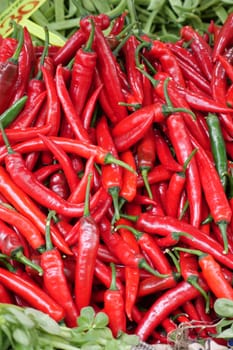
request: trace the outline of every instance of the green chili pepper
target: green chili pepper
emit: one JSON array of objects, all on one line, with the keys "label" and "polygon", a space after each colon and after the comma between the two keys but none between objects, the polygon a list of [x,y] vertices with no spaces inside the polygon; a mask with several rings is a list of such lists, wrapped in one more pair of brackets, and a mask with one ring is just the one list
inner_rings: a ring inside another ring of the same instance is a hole
[{"label": "green chili pepper", "polygon": [[3,112],[0,116],[0,121],[2,124],[3,128],[6,128],[18,115],[23,108],[26,102],[27,98],[27,96],[24,96],[18,100],[12,105]]}]

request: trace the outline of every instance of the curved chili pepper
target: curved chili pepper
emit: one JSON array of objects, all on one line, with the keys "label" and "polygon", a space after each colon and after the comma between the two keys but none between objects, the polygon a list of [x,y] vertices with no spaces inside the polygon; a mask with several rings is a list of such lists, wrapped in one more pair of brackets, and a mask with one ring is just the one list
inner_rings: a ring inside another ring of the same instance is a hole
[{"label": "curved chili pepper", "polygon": [[[172,174],[172,172],[170,171],[165,167],[161,164],[157,165],[155,165],[151,170],[148,175],[148,180],[149,184],[159,183],[159,182],[168,180],[171,178]],[[142,176],[139,174],[137,178],[137,187],[142,187],[144,186],[144,182]]]},{"label": "curved chili pepper", "polygon": [[213,61],[216,61],[220,53],[221,55],[227,47],[231,44],[232,44],[232,39],[233,39],[232,35],[233,21],[233,14],[229,14],[226,20],[219,31],[218,34],[214,43],[212,55],[213,59]]},{"label": "curved chili pepper", "polygon": [[42,289],[36,285],[31,283],[18,275],[5,269],[0,266],[0,281],[4,286],[24,299],[33,307],[39,310],[48,314],[56,321],[61,321],[64,317],[64,310]]},{"label": "curved chili pepper", "polygon": [[[1,192],[18,211],[30,220],[39,230],[43,235],[45,231],[45,223],[46,217],[35,203],[30,198],[30,197],[13,182],[8,174],[3,167],[0,167],[0,186]],[[65,254],[69,255],[72,254],[70,249],[62,237],[56,229],[52,227],[51,233],[54,244]]]},{"label": "curved chili pepper", "polygon": [[157,216],[145,213],[141,213],[137,218],[136,226],[140,230],[146,231],[146,232],[160,235],[167,238],[170,234],[174,241],[173,245],[177,243],[177,239],[179,239],[186,244],[193,248],[201,250],[212,255],[217,260],[227,267],[232,268],[233,264],[232,258],[230,253],[224,254],[222,250],[222,245],[210,236],[207,235],[192,225],[183,221],[178,220],[178,219],[166,216]]},{"label": "curved chili pepper", "polygon": [[192,138],[192,142],[194,147],[198,148],[196,155],[197,161],[199,168],[200,179],[205,196],[207,202],[212,216],[214,221],[220,228],[224,244],[224,252],[227,253],[228,251],[228,247],[226,229],[227,225],[230,223],[232,215],[232,211],[223,188],[221,181],[216,169],[208,156],[204,150],[198,145],[196,141]]},{"label": "curved chili pepper", "polygon": [[124,332],[126,331],[126,319],[125,312],[124,299],[121,290],[118,289],[116,285],[116,273],[115,266],[112,262],[110,265],[112,270],[112,281],[110,287],[105,291],[104,296],[104,310],[108,316],[109,318],[109,326],[112,331],[114,337],[117,337],[121,331]]},{"label": "curved chili pepper", "polygon": [[[74,301],[64,273],[64,265],[62,257],[59,251],[55,248],[53,246],[50,239],[50,223],[52,218],[55,213],[50,211],[47,217],[46,224],[46,231],[45,235],[46,239],[46,250],[41,254],[40,260],[41,266],[43,270],[43,279],[44,285],[48,294],[57,304],[61,306],[65,313],[64,317],[65,321],[69,327],[77,327],[77,322],[78,312],[76,309]],[[57,289],[59,285],[59,294]]]},{"label": "curved chili pepper", "polygon": [[[180,164],[184,164],[189,157],[193,150],[193,147],[190,140],[190,137],[185,126],[183,119],[179,114],[175,114],[168,117],[167,125],[169,132],[169,136],[176,153],[177,158]],[[201,186],[200,177],[197,166],[196,159],[192,158],[186,171],[186,186],[190,209],[190,214],[191,216],[190,221],[194,227],[199,227],[201,220]]]},{"label": "curved chili pepper", "polygon": [[[126,107],[119,105],[119,102],[124,102],[124,97],[122,92],[118,74],[116,66],[116,60],[107,41],[104,36],[100,27],[97,24],[95,27],[95,35],[94,39],[93,48],[97,54],[97,66],[104,84],[103,89],[107,95],[112,109],[113,109],[114,113],[118,120],[124,119],[127,115]],[[80,27],[89,35],[91,29],[90,26],[90,22],[88,26],[86,21],[80,20]]]},{"label": "curved chili pepper", "polygon": [[58,96],[64,111],[66,117],[71,127],[74,134],[77,139],[83,142],[90,143],[90,139],[88,134],[86,130],[84,128],[81,121],[81,117],[76,113],[75,109],[65,83],[63,75],[63,68],[61,65],[57,66],[55,78]]},{"label": "curved chili pepper", "polygon": [[38,181],[42,182],[46,180],[49,176],[58,170],[62,169],[61,168],[60,164],[54,163],[56,164],[46,165],[48,166],[43,166],[39,168],[35,171],[34,170],[34,175],[35,175]]},{"label": "curved chili pepper", "polygon": [[23,45],[24,37],[22,28],[20,28],[19,33],[19,38],[16,49],[13,55],[5,61],[1,63],[0,64],[0,86],[1,94],[0,109],[0,113],[3,113],[7,107],[8,107],[15,90],[14,89],[15,81],[17,80],[18,72],[18,66],[19,56],[21,52]]},{"label": "curved chili pepper", "polygon": [[186,41],[191,41],[190,46],[192,50],[196,60],[198,63],[199,67],[205,76],[209,81],[211,81],[213,68],[213,64],[210,46],[208,44],[198,32],[190,26],[183,26],[180,31],[180,34],[182,38]]},{"label": "curved chili pepper", "polygon": [[0,45],[0,62],[2,63],[7,61],[14,53],[18,43],[16,38],[10,37],[6,37],[8,38],[2,38]]},{"label": "curved chili pepper", "polygon": [[[101,170],[102,171],[101,178],[103,186],[109,193],[112,196],[115,213],[115,219],[118,220],[120,216],[119,211],[119,203],[118,205],[119,195],[122,184],[122,171],[121,167],[115,164],[111,165],[104,165]],[[110,152],[115,158],[119,157],[107,123],[106,117],[102,116],[99,120],[96,128],[96,132],[97,144],[104,149]]]},{"label": "curved chili pepper", "polygon": [[11,125],[12,123],[18,115],[25,105],[26,102],[28,98],[27,96],[24,96],[18,100],[4,111],[0,116],[0,121],[3,127],[5,128]]},{"label": "curved chili pepper", "polygon": [[136,164],[135,159],[131,150],[127,150],[127,151],[121,153],[120,158],[123,161],[128,164],[131,168],[135,170],[135,173],[131,172],[126,169],[122,169],[122,184],[119,195],[119,206],[122,207],[122,205],[126,202],[131,202],[135,198],[137,191],[137,183]]},{"label": "curved chili pepper", "polygon": [[33,224],[30,220],[14,210],[7,207],[3,205],[0,205],[0,209],[1,219],[11,225],[14,225],[24,237],[25,237],[29,244],[33,249],[37,249],[39,250],[43,248],[45,242],[39,230]]},{"label": "curved chili pepper", "polygon": [[48,185],[49,189],[53,191],[55,193],[60,197],[64,199],[67,199],[70,193],[69,188],[66,177],[63,171],[61,170],[60,170],[55,173],[52,174],[49,179],[49,183]]},{"label": "curved chili pepper", "polygon": [[134,234],[141,249],[150,259],[151,263],[152,263],[154,268],[160,272],[158,273],[165,274],[170,274],[172,271],[171,266],[163,252],[160,247],[156,244],[156,240],[151,236],[145,232],[141,232],[130,226],[119,223],[117,223],[116,230],[123,228],[127,229],[128,230]]},{"label": "curved chili pepper", "polygon": [[[103,284],[106,288],[109,288],[111,284],[112,278],[111,266],[107,265],[99,259],[97,257],[95,264],[95,275]],[[116,285],[119,290],[123,293],[124,293],[124,286],[121,279],[117,276],[116,277]],[[111,262],[115,263],[115,261],[113,261]]]},{"label": "curved chili pepper", "polygon": [[92,120],[94,113],[95,107],[101,91],[103,87],[103,85],[99,85],[101,86],[97,87],[88,99],[85,106],[84,106],[81,117],[83,124],[84,128],[88,130],[90,128]]},{"label": "curved chili pepper", "polygon": [[92,44],[94,37],[94,32],[95,28],[93,20],[91,21],[92,27],[89,38],[85,46],[80,48],[76,53],[75,56],[72,68],[71,79],[69,87],[69,94],[75,108],[77,115],[81,117],[82,112],[86,102],[87,96],[91,86],[97,59],[97,54],[92,49]]},{"label": "curved chili pepper", "polygon": [[111,229],[111,225],[107,218],[103,218],[100,223],[100,233],[101,237],[112,253],[118,257],[119,261],[121,261],[124,265],[134,267],[139,267],[145,269],[153,275],[162,277],[166,277],[166,275],[159,274],[157,271],[150,267],[144,258],[143,255],[135,253],[130,247],[122,238],[117,232],[113,233]]},{"label": "curved chili pepper", "polygon": [[64,173],[71,192],[74,191],[77,186],[79,182],[79,179],[76,173],[73,168],[71,160],[63,149],[54,143],[54,141],[43,135],[39,134],[39,136],[43,141],[48,148],[53,154],[59,163],[60,163]]},{"label": "curved chili pepper", "polygon": [[154,129],[154,133],[155,145],[158,158],[160,161],[160,163],[164,165],[167,169],[172,171],[179,172],[183,170],[181,165],[175,160],[171,153],[171,151],[167,143],[159,131],[160,130]]},{"label": "curved chili pepper", "polygon": [[135,333],[143,341],[147,340],[153,330],[160,325],[161,321],[165,319],[172,311],[183,304],[185,302],[193,299],[200,295],[196,288],[191,285],[187,282],[181,280],[175,287],[171,288],[163,293],[160,297],[158,297],[150,307],[143,317],[139,323],[136,328]]},{"label": "curved chili pepper", "polygon": [[79,311],[84,307],[90,305],[91,296],[93,285],[95,262],[97,257],[98,247],[100,239],[100,231],[98,226],[93,217],[91,216],[89,207],[90,185],[92,174],[90,173],[88,177],[84,210],[84,215],[80,218],[79,231],[79,235],[77,244],[77,251],[75,273],[75,302]]}]

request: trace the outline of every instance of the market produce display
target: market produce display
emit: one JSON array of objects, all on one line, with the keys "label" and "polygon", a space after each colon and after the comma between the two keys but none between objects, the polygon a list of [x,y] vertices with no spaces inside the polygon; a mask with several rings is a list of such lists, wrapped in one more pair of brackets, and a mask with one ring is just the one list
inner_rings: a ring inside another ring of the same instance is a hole
[{"label": "market produce display", "polygon": [[[176,343],[179,331],[183,325],[188,328],[187,341],[205,341],[208,337],[224,345],[232,340],[233,266],[233,50],[233,9],[224,2],[213,1],[210,12],[210,0],[202,8],[198,2],[156,2],[144,3],[124,1],[115,4],[92,1],[93,9],[84,7],[88,3],[72,1],[77,17],[76,26],[67,33],[63,27],[64,45],[50,44],[52,25],[39,23],[43,27],[44,41],[38,41],[28,27],[12,21],[12,35],[0,38],[0,223],[0,350],[21,349],[130,349],[140,343],[159,344]],[[172,13],[180,18],[177,26],[169,22],[167,16]],[[145,13],[150,14],[149,22],[143,20]],[[40,11],[48,9],[47,1]],[[158,19],[163,8],[165,14]],[[52,32],[60,37],[62,32]]]}]

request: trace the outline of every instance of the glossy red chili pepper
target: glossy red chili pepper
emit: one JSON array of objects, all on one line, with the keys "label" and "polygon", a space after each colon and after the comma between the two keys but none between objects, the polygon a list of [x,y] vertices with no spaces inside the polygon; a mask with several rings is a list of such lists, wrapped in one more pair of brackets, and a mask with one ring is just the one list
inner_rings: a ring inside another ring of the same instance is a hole
[{"label": "glossy red chili pepper", "polygon": [[65,83],[63,75],[63,68],[60,64],[59,66],[57,66],[55,78],[58,96],[65,114],[65,116],[71,126],[72,130],[74,134],[77,139],[83,142],[90,143],[90,139],[88,134],[86,130],[84,128],[82,124],[80,115],[77,115],[73,104]]},{"label": "glossy red chili pepper", "polygon": [[43,166],[34,171],[34,175],[35,175],[38,181],[43,182],[51,175],[58,170],[62,169],[61,168],[60,164],[54,163],[56,164],[46,165],[48,166]]},{"label": "glossy red chili pepper", "polygon": [[89,38],[85,46],[82,47],[76,52],[72,68],[71,79],[69,87],[69,94],[75,108],[77,115],[81,117],[82,112],[86,102],[89,91],[91,86],[94,73],[94,70],[96,66],[97,54],[92,49],[92,44],[94,36],[94,30],[95,28],[93,20],[92,23],[92,27]]},{"label": "glossy red chili pepper", "polygon": [[[0,186],[1,192],[9,201],[15,208],[18,211],[31,221],[40,231],[43,235],[45,231],[45,220],[46,218],[44,214],[34,202],[30,198],[30,197],[13,182],[8,174],[3,167],[0,167]],[[52,227],[51,233],[54,244],[65,254],[71,255],[72,253],[70,249],[62,237],[56,229]]]},{"label": "glossy red chili pepper", "polygon": [[126,333],[126,320],[125,311],[124,298],[122,292],[117,288],[116,283],[116,273],[115,266],[112,262],[110,265],[112,269],[112,281],[110,287],[105,291],[104,296],[104,311],[105,311],[109,318],[109,326],[112,331],[114,337],[117,337],[121,331]]},{"label": "glossy red chili pepper", "polygon": [[214,43],[213,51],[212,53],[213,61],[216,61],[219,55],[219,54],[223,54],[225,49],[229,47],[232,43],[232,39],[233,39],[232,35],[233,21],[233,14],[229,14],[226,20],[219,30],[218,34]]},{"label": "glossy red chili pepper", "polygon": [[15,91],[14,86],[15,88],[15,81],[17,80],[18,74],[18,64],[19,58],[23,45],[23,32],[22,27],[19,31],[20,36],[17,45],[16,49],[13,55],[5,61],[0,63],[0,89],[2,93],[1,92],[0,110],[0,114],[4,112],[7,107],[8,107],[11,101],[12,96],[13,96]]},{"label": "glossy red chili pepper", "polygon": [[[116,59],[112,52],[110,47],[100,27],[96,25],[95,28],[95,36],[94,40],[93,47],[97,54],[97,66],[102,79],[103,79],[104,86],[103,89],[107,95],[112,109],[113,109],[114,113],[118,120],[124,119],[127,115],[127,110],[125,106],[119,105],[119,102],[124,102],[124,97],[121,89],[121,85],[119,79],[116,66]],[[81,20],[80,23],[80,27],[89,35],[91,28],[85,21]]]},{"label": "glossy red chili pepper", "polygon": [[39,251],[42,247],[43,249],[44,243],[45,243],[41,233],[40,232],[37,228],[38,227],[34,226],[32,222],[27,218],[13,209],[11,209],[3,205],[0,205],[0,209],[1,219],[11,225],[15,226],[24,237],[25,237],[29,244],[33,249],[38,249]]},{"label": "glossy red chili pepper", "polygon": [[17,233],[17,232],[10,227],[1,220],[0,221],[0,249],[3,254],[5,254],[14,260],[18,261],[23,264],[29,266],[35,271],[41,275],[43,274],[43,272],[40,266],[36,264],[35,264],[25,256],[24,251],[25,245],[23,241]]},{"label": "glossy red chili pepper", "polygon": [[5,287],[18,295],[24,299],[33,307],[41,311],[46,313],[56,321],[61,321],[64,317],[64,310],[42,289],[34,284],[33,284],[16,274],[5,269],[0,266],[0,281]]},{"label": "glossy red chili pepper", "polygon": [[135,170],[135,173],[131,172],[126,169],[122,169],[122,183],[119,195],[119,199],[120,203],[119,202],[120,207],[126,202],[131,202],[135,198],[137,191],[137,183],[136,164],[135,159],[133,154],[131,150],[127,150],[127,151],[121,153],[120,158],[123,161],[128,164],[131,168]]},{"label": "glossy red chili pepper", "polygon": [[8,37],[6,38],[2,38],[0,45],[0,62],[2,63],[6,61],[13,55],[17,46],[17,39],[12,37]]},{"label": "glossy red chili pepper", "polygon": [[230,253],[226,254],[223,253],[222,245],[210,236],[206,235],[192,225],[183,221],[178,220],[178,219],[166,216],[158,216],[152,215],[145,213],[141,213],[137,218],[136,226],[139,230],[143,230],[149,233],[160,235],[167,238],[170,234],[174,239],[174,244],[177,244],[177,237],[184,243],[191,247],[201,250],[212,255],[218,261],[227,267],[232,268],[233,264]]},{"label": "glossy red chili pepper", "polygon": [[[46,222],[46,250],[41,254],[40,260],[41,266],[43,270],[43,281],[45,289],[48,294],[57,304],[61,306],[65,313],[64,318],[66,324],[70,327],[77,327],[77,322],[78,312],[75,305],[64,271],[64,265],[62,257],[59,251],[55,248],[53,246],[50,239],[50,224],[52,217],[55,213],[49,212]],[[59,294],[57,289],[59,285]]]},{"label": "glossy red chili pepper", "polygon": [[39,135],[39,136],[43,141],[48,148],[49,151],[51,151],[56,159],[60,164],[62,168],[64,173],[71,192],[75,190],[79,182],[79,180],[78,176],[73,168],[72,161],[63,149],[57,145],[50,139],[43,135]]},{"label": "glossy red chili pepper", "polygon": [[[122,168],[119,166],[114,164],[106,165],[102,166],[101,173],[102,171],[101,177],[103,186],[106,190],[112,196],[115,213],[115,217],[118,221],[120,215],[119,212],[119,207],[118,203],[120,190],[122,185]],[[99,120],[96,126],[96,132],[97,144],[104,149],[111,153],[115,158],[119,158],[118,153],[113,140],[106,118],[103,115]]]},{"label": "glossy red chili pepper", "polygon": [[52,174],[49,179],[49,183],[48,185],[49,189],[53,191],[55,193],[60,197],[64,199],[67,199],[70,193],[69,190],[69,188],[66,177],[63,171],[61,170],[57,171],[57,172]]},{"label": "glossy red chili pepper", "polygon": [[88,179],[86,193],[84,212],[83,216],[80,218],[79,231],[77,246],[77,251],[75,271],[75,302],[77,307],[79,311],[84,307],[89,305],[90,303],[93,285],[94,272],[100,238],[100,233],[98,225],[93,218],[90,213],[89,205],[90,187],[90,183],[92,174],[90,172]]},{"label": "glossy red chili pepper", "polygon": [[214,165],[204,150],[198,144],[193,138],[192,140],[194,147],[198,148],[196,155],[202,187],[212,216],[214,221],[219,227],[221,231],[224,244],[224,252],[227,253],[228,249],[226,229],[227,225],[230,223],[232,216],[232,211],[222,185],[220,178]]},{"label": "glossy red chili pepper", "polygon": [[[180,164],[184,164],[190,156],[193,150],[193,147],[190,140],[190,137],[185,126],[183,119],[179,114],[174,114],[169,117],[167,121],[167,125],[170,139],[175,150],[177,158]],[[201,194],[202,196],[201,187],[200,176],[198,170],[197,164],[195,158],[192,158],[186,171],[186,184],[187,194],[189,202],[190,212],[191,217],[190,218],[192,225],[196,227],[199,227],[201,220]]]},{"label": "glossy red chili pepper", "polygon": [[[101,282],[106,288],[110,288],[111,283],[112,279],[112,275],[111,268],[109,265],[107,265],[98,258],[97,257],[95,264],[95,275]],[[124,293],[124,286],[121,280],[117,275],[116,277],[116,285],[119,290],[123,293]],[[115,263],[115,261],[111,261],[114,263]]]},{"label": "glossy red chili pepper", "polygon": [[190,46],[197,62],[198,62],[199,67],[205,76],[209,81],[211,81],[213,68],[213,64],[212,60],[211,49],[209,45],[203,38],[195,29],[190,26],[183,26],[180,31],[180,34],[182,38],[186,41],[191,41]]},{"label": "glossy red chili pepper", "polygon": [[174,158],[172,154],[168,144],[158,129],[154,129],[154,133],[155,145],[158,158],[161,164],[162,164],[169,170],[177,172],[181,172],[183,169],[181,165]]},{"label": "glossy red chili pepper", "polygon": [[199,295],[199,293],[196,288],[184,281],[181,281],[174,287],[164,292],[161,296],[157,298],[147,311],[142,319],[137,326],[135,332],[139,337],[142,341],[146,341],[149,336],[154,329],[159,326],[162,321],[175,309],[180,306],[185,302],[193,299]]},{"label": "glossy red chili pepper", "polygon": [[8,289],[3,286],[5,285],[0,284],[0,302],[3,303],[7,304],[11,304],[15,303],[13,302],[13,298],[11,294],[9,293]]},{"label": "glossy red chili pepper", "polygon": [[[159,182],[168,180],[171,178],[172,174],[172,172],[170,171],[165,167],[161,164],[157,165],[155,165],[151,170],[148,175],[148,180],[149,184],[159,183]],[[142,176],[139,174],[137,178],[137,187],[139,187],[139,188],[144,186],[144,182]]]},{"label": "glossy red chili pepper", "polygon": [[84,128],[88,130],[91,126],[92,122],[92,119],[94,115],[96,105],[101,91],[103,87],[103,85],[100,85],[100,86],[96,88],[88,99],[83,109],[81,117],[83,124]]}]

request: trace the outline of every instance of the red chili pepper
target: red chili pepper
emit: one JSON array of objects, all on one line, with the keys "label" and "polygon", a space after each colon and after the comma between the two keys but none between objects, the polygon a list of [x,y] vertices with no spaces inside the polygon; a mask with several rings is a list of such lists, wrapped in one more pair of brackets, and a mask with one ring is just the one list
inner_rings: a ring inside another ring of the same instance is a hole
[{"label": "red chili pepper", "polygon": [[[122,168],[119,166],[114,164],[110,165],[104,165],[101,170],[102,172],[101,177],[103,186],[106,190],[112,196],[115,213],[116,220],[118,220],[120,215],[119,212],[119,207],[118,203],[120,190],[122,185]],[[111,153],[115,158],[119,157],[106,119],[103,115],[99,120],[96,126],[96,132],[97,144]]]},{"label": "red chili pepper", "polygon": [[16,49],[13,55],[5,61],[0,63],[0,87],[1,93],[0,110],[0,114],[4,112],[7,107],[9,107],[9,103],[11,102],[11,99],[15,91],[14,86],[15,88],[15,81],[17,80],[18,74],[18,66],[19,56],[21,52],[24,40],[22,27],[19,31],[19,38]]},{"label": "red chili pepper", "polygon": [[0,266],[0,281],[5,287],[18,295],[24,299],[33,307],[41,311],[46,313],[56,321],[61,321],[64,317],[64,310],[42,289],[33,284],[16,274],[5,269]]},{"label": "red chili pepper", "polygon": [[126,332],[126,318],[125,313],[124,298],[122,294],[121,290],[118,289],[116,285],[116,273],[115,266],[112,262],[110,265],[112,269],[112,281],[110,287],[105,291],[104,296],[104,311],[105,311],[109,318],[109,326],[112,331],[114,337],[118,336],[120,332]]},{"label": "red chili pepper", "polygon": [[186,41],[191,41],[190,46],[202,72],[209,81],[211,81],[213,68],[213,65],[211,53],[211,49],[209,45],[197,31],[190,26],[183,26],[181,29],[180,34],[182,38]]},{"label": "red chili pepper", "polygon": [[200,178],[205,197],[209,207],[212,216],[214,221],[219,227],[221,231],[224,244],[224,252],[227,253],[228,249],[226,229],[227,225],[230,223],[232,215],[232,211],[222,185],[220,178],[214,165],[204,150],[198,145],[196,141],[192,137],[192,142],[194,147],[198,148],[196,155],[198,165],[199,169]]},{"label": "red chili pepper", "polygon": [[[48,294],[57,304],[61,306],[65,313],[64,317],[65,321],[69,327],[77,327],[77,322],[78,312],[75,305],[64,271],[64,265],[62,257],[59,251],[55,248],[53,246],[50,239],[50,223],[52,218],[55,213],[50,211],[47,217],[46,224],[46,250],[42,254],[40,260],[43,271],[43,281],[45,289]],[[59,285],[59,294],[57,289]]]},{"label": "red chili pepper", "polygon": [[158,158],[159,159],[161,164],[162,164],[169,170],[177,172],[181,172],[183,169],[181,165],[175,160],[168,145],[168,144],[161,134],[158,129],[154,129],[154,133],[155,145]]},{"label": "red chili pepper", "polygon": [[[111,283],[112,279],[112,274],[110,266],[105,264],[101,260],[97,258],[95,264],[95,275],[101,282],[106,288],[110,288]],[[116,278],[116,285],[118,289],[122,292],[122,295],[124,292],[124,286],[121,280],[117,275]],[[115,263],[115,261],[111,261],[114,263]]]},{"label": "red chili pepper", "polygon": [[[94,40],[93,47],[97,54],[97,66],[104,84],[103,89],[107,95],[112,109],[113,109],[114,113],[118,120],[124,119],[127,115],[127,110],[125,106],[119,105],[119,102],[124,102],[124,97],[121,89],[121,85],[119,79],[116,66],[116,59],[112,52],[110,47],[100,27],[96,25],[95,28],[95,36]],[[80,26],[89,36],[90,30],[90,22],[88,26],[86,21],[80,20]]]},{"label": "red chili pepper", "polygon": [[[177,158],[180,164],[184,164],[190,156],[193,151],[193,147],[191,143],[189,134],[188,133],[182,117],[178,114],[174,114],[169,117],[167,121],[168,130],[171,141],[176,153]],[[200,227],[201,217],[201,194],[202,196],[201,187],[200,176],[198,170],[196,159],[192,158],[187,168],[186,173],[186,186],[190,209],[191,220],[191,224],[196,227]]]},{"label": "red chili pepper", "polygon": [[92,42],[93,44],[95,26],[93,21],[91,21],[92,27],[89,38],[85,46],[80,48],[76,53],[75,56],[72,68],[71,79],[69,87],[69,94],[75,108],[77,115],[81,117],[82,112],[86,102],[89,91],[91,86],[94,73],[94,70],[96,66],[97,55],[96,52],[92,51]]},{"label": "red chili pepper", "polygon": [[[171,178],[172,174],[172,172],[170,171],[161,164],[157,165],[155,165],[151,170],[148,175],[148,180],[149,184],[159,183],[159,182],[168,180]],[[137,187],[139,187],[139,188],[144,186],[144,182],[142,176],[139,174],[137,178]]]},{"label": "red chili pepper", "polygon": [[61,170],[60,170],[55,173],[52,174],[49,179],[49,189],[53,191],[55,193],[60,197],[64,199],[67,199],[70,193],[69,188],[66,177],[63,171]]},{"label": "red chili pepper", "polygon": [[196,288],[184,281],[180,281],[175,287],[171,288],[165,292],[159,297],[157,298],[147,311],[142,319],[137,326],[135,332],[139,337],[142,341],[146,341],[149,336],[154,329],[159,326],[162,321],[175,309],[180,306],[185,302],[193,299],[200,295]]},{"label": "red chili pepper", "polygon": [[135,198],[137,190],[137,183],[136,164],[135,159],[133,154],[131,150],[127,150],[127,151],[121,153],[120,158],[123,161],[128,164],[131,168],[135,170],[135,173],[131,172],[130,171],[126,169],[122,169],[122,183],[119,195],[119,202],[120,208],[126,202],[131,202]]},{"label": "red chili pepper", "polygon": [[86,143],[90,143],[90,139],[88,134],[84,127],[83,127],[80,115],[77,115],[73,104],[65,83],[63,75],[63,68],[61,65],[57,66],[55,78],[58,96],[65,114],[65,116],[71,126],[73,132],[76,138],[81,141]]},{"label": "red chili pepper", "polygon": [[229,47],[232,43],[232,39],[233,39],[232,35],[233,21],[233,14],[229,14],[226,20],[219,30],[218,34],[214,43],[213,51],[212,53],[213,61],[216,61],[219,55],[223,54],[225,49]]},{"label": "red chili pepper", "polygon": [[159,271],[159,273],[164,274],[168,274],[172,273],[172,271],[171,266],[163,252],[160,247],[156,244],[156,240],[150,235],[145,232],[142,232],[137,230],[133,227],[121,223],[117,223],[116,230],[121,229],[126,229],[130,231],[136,237],[138,244],[140,247],[143,253],[145,253],[149,258],[155,269]]},{"label": "red chili pepper", "polygon": [[230,253],[226,254],[222,253],[222,245],[210,236],[206,235],[192,225],[183,221],[178,220],[178,219],[166,216],[158,216],[152,215],[145,213],[141,213],[137,218],[136,226],[140,230],[146,231],[146,232],[163,236],[164,237],[168,237],[170,234],[174,239],[174,244],[177,244],[177,237],[184,243],[191,247],[213,255],[213,257],[227,267],[232,268],[233,264],[232,258]]},{"label": "red chili pepper", "polygon": [[77,245],[77,251],[75,273],[75,302],[79,311],[84,307],[89,305],[90,303],[93,285],[94,271],[98,248],[100,239],[100,235],[99,228],[93,217],[91,216],[89,208],[90,184],[92,174],[90,172],[88,179],[85,202],[84,213],[80,219],[78,240]]},{"label": "red chili pepper", "polygon": [[7,61],[14,53],[18,43],[16,39],[12,37],[8,37],[6,38],[2,38],[0,45],[0,62],[2,63]]},{"label": "red chili pepper", "polygon": [[156,154],[155,139],[154,134],[153,127],[150,127],[144,135],[137,145],[137,149],[136,153],[137,159],[137,164],[141,172],[141,175],[143,179],[149,198],[152,199],[152,195],[150,187],[148,180],[148,175],[150,171],[153,167],[156,159]]},{"label": "red chili pepper", "polygon": [[[1,192],[9,201],[15,208],[18,211],[31,221],[40,231],[43,235],[45,231],[45,223],[46,217],[36,204],[30,198],[30,197],[13,182],[8,174],[3,167],[0,167],[0,186]],[[56,229],[52,227],[51,233],[54,244],[65,254],[69,255],[72,254],[70,249],[62,237]]]},{"label": "red chili pepper", "polygon": [[91,126],[91,124],[95,109],[96,105],[98,99],[100,94],[103,87],[101,84],[99,87],[97,87],[88,99],[85,106],[84,106],[81,117],[83,124],[84,128],[87,130],[89,130]]},{"label": "red chili pepper", "polygon": [[11,294],[9,293],[8,289],[3,286],[5,285],[0,284],[0,302],[3,303],[7,304],[11,304],[15,303],[13,302],[13,298]]},{"label": "red chili pepper", "polygon": [[54,141],[43,135],[39,135],[39,136],[43,141],[50,151],[52,152],[56,159],[60,164],[62,168],[64,173],[71,192],[74,191],[77,186],[79,182],[79,179],[73,167],[71,159],[69,157],[63,149],[54,143]]},{"label": "red chili pepper", "polygon": [[218,55],[218,59],[222,65],[225,70],[226,74],[231,81],[233,81],[233,68],[231,64],[227,59],[226,56],[220,55]]},{"label": "red chili pepper", "polygon": [[38,181],[42,182],[46,180],[50,175],[56,172],[56,171],[61,169],[61,168],[60,164],[55,163],[57,164],[46,165],[48,166],[43,166],[39,168],[35,171],[34,170],[34,175],[35,175]]}]

